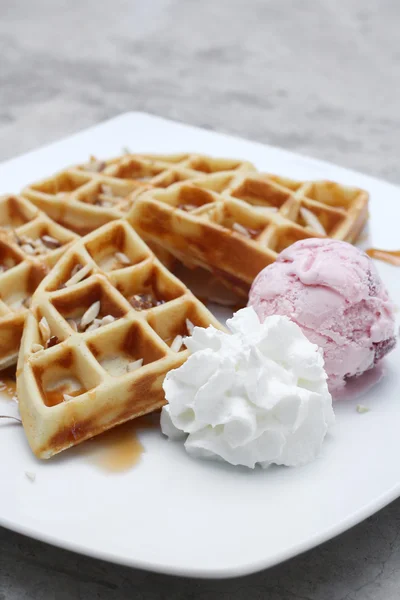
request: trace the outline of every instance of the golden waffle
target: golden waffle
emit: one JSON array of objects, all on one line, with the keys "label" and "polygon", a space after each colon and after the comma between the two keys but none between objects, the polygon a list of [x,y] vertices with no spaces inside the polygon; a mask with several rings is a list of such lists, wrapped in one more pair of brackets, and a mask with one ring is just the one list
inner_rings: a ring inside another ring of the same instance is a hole
[{"label": "golden waffle", "polygon": [[157,243],[189,267],[200,266],[213,272],[231,288],[245,297],[255,277],[266,266],[275,260],[279,252],[296,241],[311,237],[329,237],[354,243],[368,218],[368,193],[363,190],[327,181],[296,181],[274,175],[250,173],[218,173],[194,180],[177,183],[165,190],[157,189],[148,190],[137,198],[127,219],[148,243]]},{"label": "golden waffle", "polygon": [[0,197],[0,370],[16,363],[25,319],[31,296],[39,283],[65,250],[68,244],[79,237],[73,233],[56,224],[24,198],[10,195]]},{"label": "golden waffle", "polygon": [[192,293],[161,264],[125,219],[108,224],[78,241],[65,254],[39,286],[33,298],[24,330],[17,372],[19,405],[25,430],[33,452],[40,458],[46,458],[118,424],[160,408],[165,402],[162,383],[167,372],[179,366],[187,359],[188,353],[182,346],[182,337],[190,332],[193,325],[220,327],[219,323]]},{"label": "golden waffle", "polygon": [[145,190],[153,188],[167,188],[174,183],[188,180],[216,172],[246,172],[256,170],[250,163],[231,159],[220,159],[191,154],[167,155],[150,155],[129,154],[103,162],[94,158],[87,163],[66,169],[48,178],[26,187],[22,193],[55,221],[81,235],[92,231],[111,220],[122,218],[126,215],[136,197]]}]

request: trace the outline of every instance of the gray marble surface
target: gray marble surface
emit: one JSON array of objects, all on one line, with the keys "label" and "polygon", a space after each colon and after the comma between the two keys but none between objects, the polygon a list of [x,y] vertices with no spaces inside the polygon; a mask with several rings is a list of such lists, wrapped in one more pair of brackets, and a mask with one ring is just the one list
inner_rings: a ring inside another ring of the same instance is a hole
[{"label": "gray marble surface", "polygon": [[[140,110],[269,143],[325,159],[394,181],[400,182],[399,156],[400,52],[398,38],[399,0],[115,0],[110,3],[97,0],[0,0],[0,160],[11,157],[128,110]],[[238,580],[220,581],[186,580],[125,569],[63,551],[0,529],[0,600],[138,599],[143,600],[179,599],[362,600],[392,600],[400,598],[400,500],[370,519],[332,541],[289,562],[265,572]]]}]

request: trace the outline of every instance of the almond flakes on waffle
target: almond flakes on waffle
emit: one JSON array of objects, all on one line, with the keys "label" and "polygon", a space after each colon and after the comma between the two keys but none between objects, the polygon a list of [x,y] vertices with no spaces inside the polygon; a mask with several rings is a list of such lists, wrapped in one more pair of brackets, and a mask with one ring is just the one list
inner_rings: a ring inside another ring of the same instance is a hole
[{"label": "almond flakes on waffle", "polygon": [[125,220],[119,220],[104,226],[73,244],[40,284],[32,299],[21,345],[17,374],[19,405],[25,431],[32,450],[39,458],[47,458],[123,422],[158,409],[165,404],[162,382],[167,372],[181,365],[189,355],[183,346],[183,338],[196,325],[206,327],[211,324],[221,329],[220,324],[192,293],[157,260],[150,250]]},{"label": "almond flakes on waffle", "polygon": [[297,181],[277,176],[253,172],[241,173],[217,173],[204,177],[174,184],[167,189],[151,189],[140,195],[135,201],[127,218],[147,243],[156,243],[188,266],[200,266],[212,272],[229,287],[245,297],[255,277],[263,268],[275,260],[279,252],[298,240],[313,237],[328,237],[350,242],[356,241],[368,218],[368,193],[363,190],[327,181]]},{"label": "almond flakes on waffle", "polygon": [[16,363],[25,319],[32,296],[37,286],[72,241],[76,240],[78,236],[55,223],[24,198],[12,195],[0,196],[0,369],[6,368]]},{"label": "almond flakes on waffle", "polygon": [[204,176],[214,172],[239,172],[256,171],[250,163],[237,160],[212,158],[193,154],[167,155],[152,155],[128,154],[104,162],[93,157],[88,163],[68,168],[52,176],[27,186],[21,193],[58,223],[81,235],[91,232],[111,220],[125,217],[137,197],[146,190],[156,188],[167,188],[174,183]]}]

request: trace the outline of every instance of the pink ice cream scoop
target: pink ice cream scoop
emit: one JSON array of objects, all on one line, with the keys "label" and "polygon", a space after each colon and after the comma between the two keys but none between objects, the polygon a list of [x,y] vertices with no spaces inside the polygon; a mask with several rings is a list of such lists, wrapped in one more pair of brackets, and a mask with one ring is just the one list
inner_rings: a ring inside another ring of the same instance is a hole
[{"label": "pink ice cream scoop", "polygon": [[249,297],[249,305],[253,306],[261,321],[272,314],[286,315],[300,326],[308,339],[322,348],[324,356],[330,392],[336,392],[343,387],[348,378],[360,375],[371,368],[396,345],[394,307],[371,259],[363,252],[348,243],[329,239],[308,239],[297,242],[280,253],[276,261],[259,273],[252,286]]}]

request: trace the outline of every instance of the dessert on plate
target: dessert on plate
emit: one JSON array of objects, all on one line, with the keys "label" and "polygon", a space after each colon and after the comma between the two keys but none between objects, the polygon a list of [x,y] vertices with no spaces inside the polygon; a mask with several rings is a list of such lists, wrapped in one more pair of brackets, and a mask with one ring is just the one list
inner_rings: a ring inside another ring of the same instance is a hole
[{"label": "dessert on plate", "polygon": [[67,168],[47,178],[23,188],[22,195],[26,197],[58,223],[81,235],[85,235],[111,220],[124,218],[135,200],[144,191],[149,189],[166,188],[176,182],[194,179],[215,172],[229,172],[242,173],[255,171],[255,167],[249,162],[232,159],[216,158],[193,154],[155,155],[137,154],[126,154],[104,161],[92,157],[89,162]]},{"label": "dessert on plate", "polygon": [[273,262],[280,251],[299,239],[318,236],[327,236],[351,242],[356,240],[368,217],[368,192],[328,181],[297,181],[276,175],[259,173],[251,163],[236,159],[217,158],[188,153],[173,155],[128,154],[109,160],[92,159],[87,163],[67,168],[52,176],[25,187],[21,193],[57,222],[82,236],[113,219],[127,218],[146,242],[167,265],[171,265],[171,255],[189,267],[200,266],[212,272],[234,291],[246,297],[254,278],[262,268]]},{"label": "dessert on plate", "polygon": [[225,172],[175,184],[166,189],[148,190],[136,198],[128,219],[143,238],[162,247],[188,266],[200,266],[212,272],[234,291],[246,297],[254,279],[264,267],[274,262],[279,253],[296,241],[311,237],[326,237],[355,242],[368,219],[368,193],[358,188],[344,186],[328,181],[296,181],[275,175],[253,172]]},{"label": "dessert on plate", "polygon": [[189,354],[183,347],[183,338],[195,325],[205,327],[212,323],[217,329],[222,326],[195,296],[162,265],[125,220],[111,222],[79,240],[67,250],[33,295],[24,330],[17,370],[17,380],[20,411],[25,431],[32,450],[39,458],[46,458],[128,420],[159,409],[165,402],[162,384],[166,373],[184,362]]},{"label": "dessert on plate", "polygon": [[358,376],[375,366],[396,345],[395,308],[371,259],[361,250],[345,242],[327,239],[308,239],[296,243],[283,251],[274,263],[263,270],[254,281],[249,296],[249,305],[253,307],[262,321],[271,315],[285,315],[300,326],[308,339],[322,348],[330,391],[335,392],[341,389],[349,378]]},{"label": "dessert on plate", "polygon": [[335,239],[309,239],[300,241],[285,249],[273,264],[267,267],[257,276],[250,291],[248,308],[239,311],[226,323],[232,335],[209,328],[205,330],[196,327],[191,337],[183,341],[192,354],[182,366],[167,374],[163,384],[168,404],[162,408],[161,426],[163,433],[171,439],[183,440],[188,453],[196,457],[217,459],[253,468],[257,463],[266,468],[271,464],[294,466],[306,463],[316,458],[327,433],[334,420],[331,392],[336,395],[350,378],[358,377],[374,366],[396,346],[395,309],[371,259],[363,252],[350,244]]},{"label": "dessert on plate", "polygon": [[254,310],[250,307],[238,311],[227,323],[230,335],[211,327],[205,330],[195,326],[191,337],[186,339],[185,343],[191,354],[182,366],[168,373],[164,381],[164,390],[168,404],[162,408],[161,425],[163,433],[172,439],[183,439],[188,453],[195,457],[221,459],[235,465],[242,465],[252,468],[258,463],[265,468],[272,464],[296,466],[312,461],[318,454],[326,434],[334,421],[331,396],[328,390],[326,373],[323,366],[323,359],[316,345],[309,342],[297,325],[286,317],[271,316],[261,324]]},{"label": "dessert on plate", "polygon": [[[299,465],[314,459],[333,421],[332,396],[348,379],[374,366],[395,344],[393,307],[370,258],[346,242],[355,242],[368,217],[368,192],[328,181],[298,181],[257,171],[250,162],[188,154],[174,155],[129,154],[105,161],[92,158],[89,162],[69,168],[23,189],[23,198],[7,198],[0,202],[0,246],[4,248],[4,267],[0,274],[0,349],[13,342],[0,367],[15,361],[24,322],[17,374],[21,417],[31,448],[38,457],[45,459],[123,422],[163,407],[161,428],[169,437],[184,436],[186,449],[196,456],[219,458],[246,466],[278,464]],[[229,334],[200,301],[167,267],[177,261],[191,268],[201,267],[244,299],[250,291],[249,306],[227,322]]]},{"label": "dessert on plate", "polygon": [[[93,158],[87,163],[68,168],[52,176],[26,187],[19,196],[9,195],[0,197],[0,232],[1,236],[0,279],[0,370],[16,363],[27,307],[37,286],[65,249],[68,242],[78,239],[78,234],[85,234],[112,220],[125,216],[135,198],[146,189],[159,187],[166,188],[174,182],[197,177],[218,171],[248,172],[256,169],[249,162],[232,159],[213,158],[195,154],[163,155],[124,155],[104,162]],[[174,260],[168,252],[156,243],[150,243],[152,250],[165,265],[172,265]]]},{"label": "dessert on plate", "polygon": [[31,297],[37,286],[72,241],[78,239],[77,235],[55,223],[44,213],[40,211],[26,199],[12,195],[0,196],[0,370],[16,364],[24,324]]}]

